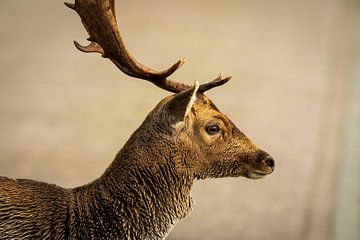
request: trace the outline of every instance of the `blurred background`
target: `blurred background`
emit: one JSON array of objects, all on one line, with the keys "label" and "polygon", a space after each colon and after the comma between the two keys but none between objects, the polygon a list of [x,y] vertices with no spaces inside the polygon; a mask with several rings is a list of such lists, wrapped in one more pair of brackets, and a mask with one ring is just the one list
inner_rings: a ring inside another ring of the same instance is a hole
[{"label": "blurred background", "polygon": [[[243,178],[206,180],[195,182],[193,195],[196,203],[193,213],[176,226],[167,239],[174,240],[210,239],[285,240],[360,240],[360,214],[360,126],[360,2],[353,0],[270,0],[266,1],[234,0],[215,1],[211,0],[153,1],[138,0],[124,1],[117,0],[117,14],[122,33],[129,49],[139,61],[155,69],[165,69],[178,59],[187,56],[188,62],[172,76],[175,80],[189,83],[210,81],[221,72],[233,76],[232,82],[207,93],[224,113],[259,146],[272,154],[276,161],[276,169],[272,175],[257,181]],[[74,48],[72,42],[75,38],[85,45],[87,36],[77,15],[63,6],[63,1],[31,0],[0,0],[0,174],[14,178],[29,178],[57,184],[64,187],[75,187],[91,181],[101,175],[130,135],[141,123],[147,114],[161,99],[169,94],[143,81],[128,78],[108,61],[95,54],[83,54]]]}]

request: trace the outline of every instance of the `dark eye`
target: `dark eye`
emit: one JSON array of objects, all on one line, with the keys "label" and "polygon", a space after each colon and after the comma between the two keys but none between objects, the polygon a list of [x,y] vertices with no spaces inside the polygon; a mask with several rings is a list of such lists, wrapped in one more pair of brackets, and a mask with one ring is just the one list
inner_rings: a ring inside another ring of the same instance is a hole
[{"label": "dark eye", "polygon": [[220,130],[220,127],[217,125],[210,125],[212,126],[208,126],[206,127],[206,131],[209,135],[213,135],[217,134]]}]

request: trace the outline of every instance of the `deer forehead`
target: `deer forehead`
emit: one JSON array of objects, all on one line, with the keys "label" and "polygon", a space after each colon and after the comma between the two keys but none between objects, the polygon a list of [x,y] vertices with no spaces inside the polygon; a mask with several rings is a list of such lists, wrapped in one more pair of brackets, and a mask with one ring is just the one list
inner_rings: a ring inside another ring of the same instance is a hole
[{"label": "deer forehead", "polygon": [[217,118],[223,121],[227,122],[226,117],[216,106],[208,97],[202,94],[200,96],[198,93],[198,96],[193,106],[192,111],[196,117],[208,119]]}]

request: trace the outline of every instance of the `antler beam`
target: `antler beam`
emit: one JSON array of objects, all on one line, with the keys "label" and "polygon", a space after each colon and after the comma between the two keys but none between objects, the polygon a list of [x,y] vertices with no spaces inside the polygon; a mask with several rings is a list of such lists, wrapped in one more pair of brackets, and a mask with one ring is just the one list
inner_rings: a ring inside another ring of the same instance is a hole
[{"label": "antler beam", "polygon": [[[117,24],[115,10],[115,4],[114,0],[75,0],[75,4],[65,3],[65,5],[77,12],[81,18],[83,24],[89,35],[88,39],[91,43],[87,46],[83,46],[75,41],[75,46],[81,51],[87,53],[100,53],[105,58],[109,58],[121,71],[130,76],[149,81],[161,88],[171,92],[177,93],[189,88],[190,86],[170,80],[168,77],[184,64],[185,59],[179,60],[169,68],[163,71],[157,71],[147,67],[138,62],[127,50],[123,41]],[[199,91],[205,92],[205,91],[217,86],[221,85],[228,81],[231,77],[223,78],[221,74],[218,78],[213,81],[200,86]]]}]

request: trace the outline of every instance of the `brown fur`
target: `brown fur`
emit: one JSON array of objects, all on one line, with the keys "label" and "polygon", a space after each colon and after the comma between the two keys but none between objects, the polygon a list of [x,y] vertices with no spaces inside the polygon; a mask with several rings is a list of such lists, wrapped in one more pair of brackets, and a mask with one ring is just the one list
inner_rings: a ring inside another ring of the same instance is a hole
[{"label": "brown fur", "polygon": [[[187,215],[192,207],[191,189],[194,179],[243,176],[251,178],[258,178],[273,172],[273,161],[268,154],[258,148],[224,115],[216,107],[205,95],[199,92],[188,116],[184,115],[193,90],[190,89],[166,98],[160,102],[131,137],[102,176],[91,183],[74,189],[64,189],[57,186],[30,180],[14,180],[0,176],[0,239],[151,239],[164,239],[175,223]],[[222,130],[219,134],[210,135],[205,131],[208,124],[218,124]]]}]

